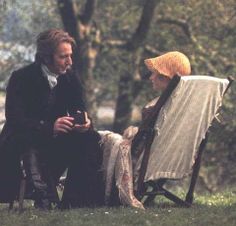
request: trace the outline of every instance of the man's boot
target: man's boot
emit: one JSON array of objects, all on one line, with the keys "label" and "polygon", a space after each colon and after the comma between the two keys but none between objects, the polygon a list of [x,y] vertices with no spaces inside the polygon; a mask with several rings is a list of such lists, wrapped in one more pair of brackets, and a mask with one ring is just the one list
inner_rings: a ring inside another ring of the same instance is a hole
[{"label": "man's boot", "polygon": [[47,210],[51,209],[51,201],[55,195],[53,193],[54,189],[49,185],[48,180],[47,181],[42,172],[43,167],[45,170],[45,166],[40,162],[40,159],[38,151],[34,149],[31,149],[26,155],[24,159],[25,161],[27,175],[29,179],[33,189],[33,198],[35,201],[34,205],[35,207],[40,209]]}]

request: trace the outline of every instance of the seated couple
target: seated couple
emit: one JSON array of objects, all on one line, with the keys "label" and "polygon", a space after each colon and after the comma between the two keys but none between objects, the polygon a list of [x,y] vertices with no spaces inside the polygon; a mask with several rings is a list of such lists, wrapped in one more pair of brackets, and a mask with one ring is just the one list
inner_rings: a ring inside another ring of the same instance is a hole
[{"label": "seated couple", "polygon": [[[18,194],[21,175],[20,164],[20,159],[23,158],[28,179],[28,185],[31,196],[35,201],[35,208],[50,209],[52,203],[58,203],[62,209],[89,206],[99,206],[109,203],[113,175],[115,170],[116,183],[120,199],[122,203],[139,208],[143,208],[142,204],[134,197],[133,189],[130,147],[137,128],[131,127],[125,131],[123,136],[106,131],[95,131],[87,114],[83,97],[82,86],[72,71],[72,54],[75,47],[75,40],[67,33],[58,29],[51,29],[40,34],[37,39],[37,49],[35,62],[12,73],[7,87],[6,104],[5,108],[6,120],[0,138],[0,202],[6,202],[16,198]],[[145,64],[152,74],[150,78],[154,90],[165,90],[174,75],[189,75],[191,71],[189,60],[185,55],[179,52],[170,52],[161,56],[145,60]],[[59,203],[59,201],[55,187],[60,177],[66,169],[68,169],[62,199]],[[74,115],[78,110],[85,112],[86,123],[82,125],[74,123]],[[147,119],[157,99],[155,99],[143,109],[143,122]],[[111,147],[117,145],[117,149],[111,153]]]}]

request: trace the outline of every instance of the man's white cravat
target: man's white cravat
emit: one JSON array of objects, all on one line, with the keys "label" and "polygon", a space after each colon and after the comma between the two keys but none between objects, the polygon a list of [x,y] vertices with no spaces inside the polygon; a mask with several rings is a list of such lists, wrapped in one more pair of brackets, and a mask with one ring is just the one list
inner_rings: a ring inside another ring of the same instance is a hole
[{"label": "man's white cravat", "polygon": [[46,65],[42,64],[41,67],[43,73],[43,77],[44,75],[48,80],[50,88],[53,89],[57,84],[57,79],[59,75],[55,74],[50,71]]}]

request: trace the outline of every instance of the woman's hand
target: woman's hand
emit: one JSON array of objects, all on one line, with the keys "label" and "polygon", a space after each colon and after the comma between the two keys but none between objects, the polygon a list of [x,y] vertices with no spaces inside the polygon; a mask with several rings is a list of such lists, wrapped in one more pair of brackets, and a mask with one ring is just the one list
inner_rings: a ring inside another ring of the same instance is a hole
[{"label": "woman's hand", "polygon": [[123,138],[130,140],[132,140],[137,133],[138,131],[138,127],[132,126],[130,126],[124,130],[123,134]]}]

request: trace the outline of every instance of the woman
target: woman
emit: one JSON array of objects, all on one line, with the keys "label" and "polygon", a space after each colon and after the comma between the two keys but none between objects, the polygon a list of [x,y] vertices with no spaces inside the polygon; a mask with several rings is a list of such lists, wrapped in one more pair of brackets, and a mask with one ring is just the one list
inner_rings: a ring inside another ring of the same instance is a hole
[{"label": "woman", "polygon": [[191,68],[189,60],[184,54],[180,52],[175,51],[173,52],[169,52],[165,54],[155,58],[146,59],[144,62],[149,71],[152,73],[150,79],[152,82],[154,91],[155,90],[159,90],[163,91],[168,85],[170,81],[170,79],[172,79],[174,75],[184,76],[185,75],[190,75],[191,71]]},{"label": "woman", "polygon": [[[143,209],[143,205],[136,199],[133,193],[133,183],[131,155],[131,147],[132,141],[138,130],[138,127],[129,126],[124,132],[122,137],[118,134],[113,133],[108,131],[100,131],[102,138],[102,143],[104,151],[103,167],[105,174],[106,192],[106,202],[110,199],[112,183],[113,174],[115,174],[115,178],[117,189],[118,187],[120,201],[124,204]],[[146,66],[151,73],[150,79],[152,83],[154,91],[164,91],[167,87],[170,81],[174,75],[184,76],[185,75],[190,75],[191,71],[191,68],[189,60],[187,56],[180,52],[175,51],[173,52],[169,52],[160,56],[153,58],[147,59],[144,61]],[[149,118],[152,111],[153,107],[158,99],[157,97],[145,106],[142,112],[142,124]]]}]

